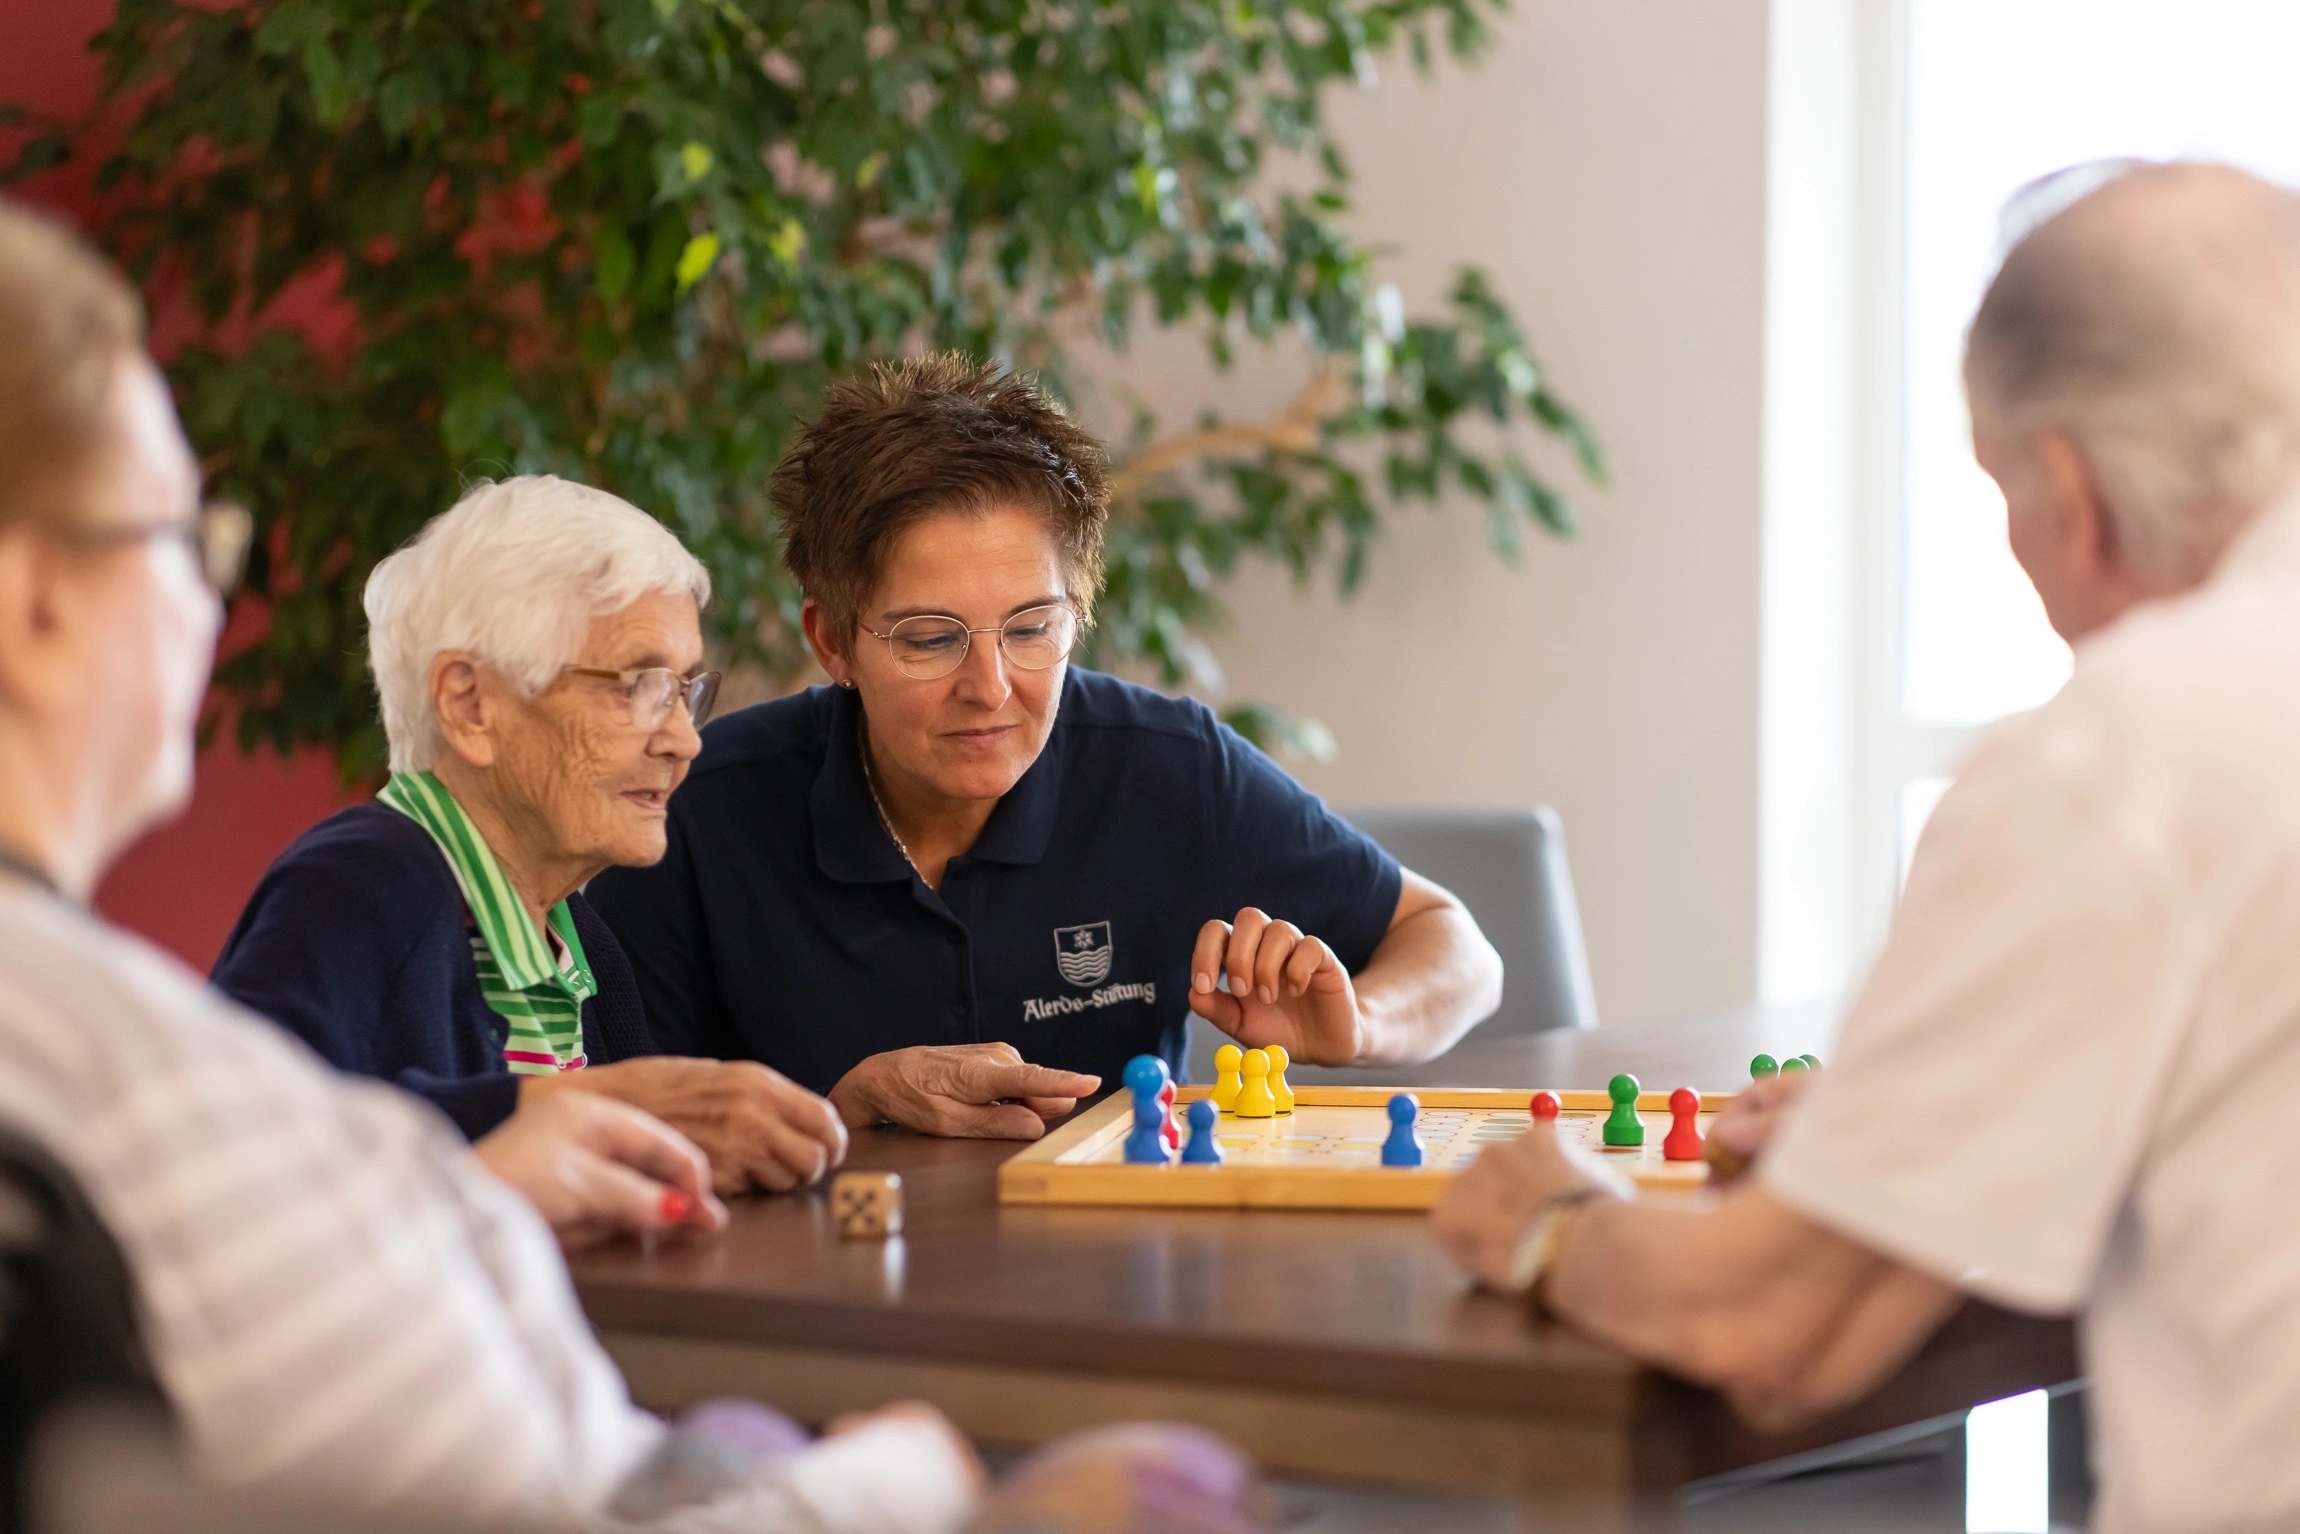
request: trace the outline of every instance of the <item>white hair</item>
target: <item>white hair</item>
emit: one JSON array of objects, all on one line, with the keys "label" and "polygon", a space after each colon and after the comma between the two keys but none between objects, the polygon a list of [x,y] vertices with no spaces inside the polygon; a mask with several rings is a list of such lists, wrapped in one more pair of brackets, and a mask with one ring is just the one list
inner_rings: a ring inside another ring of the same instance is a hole
[{"label": "white hair", "polygon": [[2242,526],[2300,482],[2300,203],[2282,189],[2221,165],[2119,162],[2074,168],[2024,189],[2007,215],[2008,233],[2017,234],[1967,334],[1966,376],[1976,408],[2002,414],[2008,426],[2063,430],[2080,445],[2094,472],[2120,545],[2137,567],[2199,580]]},{"label": "white hair", "polygon": [[430,768],[446,744],[429,697],[431,663],[442,651],[463,651],[515,682],[530,698],[541,693],[576,656],[592,622],[654,593],[690,594],[700,608],[710,597],[710,575],[659,521],[609,493],[553,476],[522,476],[475,488],[374,569],[364,589],[370,664],[378,688],[392,771]]}]

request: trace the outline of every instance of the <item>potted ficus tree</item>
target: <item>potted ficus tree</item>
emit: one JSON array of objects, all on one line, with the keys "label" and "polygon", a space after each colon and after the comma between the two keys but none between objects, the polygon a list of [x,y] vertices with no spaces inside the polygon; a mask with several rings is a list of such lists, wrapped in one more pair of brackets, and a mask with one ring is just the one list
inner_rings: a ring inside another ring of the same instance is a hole
[{"label": "potted ficus tree", "polygon": [[[1497,549],[1514,553],[1522,526],[1569,531],[1563,499],[1517,450],[1529,433],[1560,439],[1593,477],[1599,453],[1482,273],[1461,271],[1440,314],[1408,316],[1348,230],[1348,168],[1320,121],[1321,92],[1370,81],[1388,56],[1474,55],[1489,41],[1482,0],[534,0],[478,4],[401,0],[124,0],[103,34],[103,123],[18,123],[20,177],[98,142],[117,211],[98,234],[157,289],[185,294],[206,326],[255,323],[243,345],[186,344],[170,369],[215,488],[253,507],[263,530],[248,587],[270,616],[262,637],[223,662],[217,686],[244,746],[327,744],[354,778],[381,762],[357,597],[368,570],[478,474],[554,471],[610,488],[665,519],[711,566],[723,596],[707,619],[726,659],[776,677],[804,664],[765,481],[787,432],[839,372],[928,345],[1002,357],[1074,389],[1080,333],[1120,349],[1140,326],[1191,327],[1215,369],[1292,331],[1307,345],[1301,392],[1273,417],[1168,430],[1143,417],[1122,447],[1107,591],[1088,661],[1143,666],[1171,686],[1206,680],[1199,630],[1219,617],[1216,587],[1244,556],[1356,585],[1388,507],[1456,495],[1485,508]],[[340,346],[267,320],[284,285],[327,284],[353,314]],[[1229,712],[1258,741],[1315,748],[1321,731],[1267,707]],[[1307,191],[1271,192],[1268,161],[1298,155]]]}]

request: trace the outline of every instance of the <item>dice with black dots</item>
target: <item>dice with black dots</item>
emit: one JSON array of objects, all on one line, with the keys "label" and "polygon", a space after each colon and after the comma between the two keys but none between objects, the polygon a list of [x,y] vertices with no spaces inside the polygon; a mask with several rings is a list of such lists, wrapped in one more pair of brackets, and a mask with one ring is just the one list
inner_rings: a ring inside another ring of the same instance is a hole
[{"label": "dice with black dots", "polygon": [[839,1236],[850,1239],[875,1239],[899,1234],[902,1228],[902,1180],[898,1173],[856,1171],[841,1173],[833,1180],[830,1191],[830,1207]]}]

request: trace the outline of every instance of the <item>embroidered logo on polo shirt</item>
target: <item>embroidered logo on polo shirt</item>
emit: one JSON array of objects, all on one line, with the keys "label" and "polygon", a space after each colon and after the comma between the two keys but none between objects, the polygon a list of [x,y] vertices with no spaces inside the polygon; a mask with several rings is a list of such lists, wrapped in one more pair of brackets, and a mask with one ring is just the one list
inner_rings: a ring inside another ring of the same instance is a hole
[{"label": "embroidered logo on polo shirt", "polygon": [[1063,979],[1075,986],[1085,988],[1098,985],[1110,975],[1114,951],[1110,922],[1104,922],[1054,929],[1057,968]]}]

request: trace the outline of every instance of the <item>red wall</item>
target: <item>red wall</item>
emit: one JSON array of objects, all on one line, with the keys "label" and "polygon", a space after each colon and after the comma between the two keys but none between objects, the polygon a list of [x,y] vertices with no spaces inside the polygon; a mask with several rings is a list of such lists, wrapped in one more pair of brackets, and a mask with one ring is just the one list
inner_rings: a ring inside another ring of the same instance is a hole
[{"label": "red wall", "polygon": [[[181,819],[146,836],[116,864],[98,892],[97,905],[109,917],[154,939],[203,971],[209,967],[263,870],[298,833],[346,803],[336,786],[331,759],[314,752],[287,763],[269,755],[245,759],[228,743],[202,754],[193,804]],[[85,43],[111,16],[115,0],[32,0],[0,6],[0,99],[46,112],[79,113],[93,104],[99,73]],[[81,165],[27,184],[15,193],[85,223],[91,199],[87,169]]]}]

